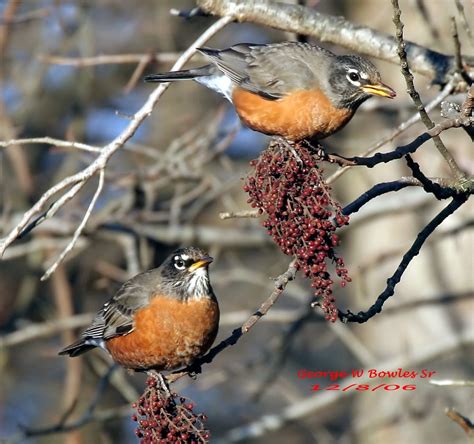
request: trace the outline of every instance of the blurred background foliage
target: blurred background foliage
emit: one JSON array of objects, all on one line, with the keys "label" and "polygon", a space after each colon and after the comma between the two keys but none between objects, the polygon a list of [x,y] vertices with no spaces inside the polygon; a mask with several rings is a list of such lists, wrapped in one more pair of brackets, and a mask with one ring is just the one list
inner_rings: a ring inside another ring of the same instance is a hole
[{"label": "blurred background foliage", "polygon": [[[268,138],[241,127],[232,107],[220,97],[191,81],[174,84],[129,143],[112,158],[106,170],[106,187],[73,254],[46,283],[38,279],[69,240],[95,190],[95,180],[54,217],[10,247],[0,268],[0,439],[17,434],[19,425],[38,427],[56,423],[74,402],[73,421],[85,413],[110,362],[98,351],[72,361],[57,356],[57,351],[76,334],[71,329],[35,334],[35,326],[54,326],[58,319],[78,327],[131,275],[156,265],[177,246],[195,244],[207,249],[215,259],[210,275],[220,301],[223,318],[218,340],[224,338],[264,301],[273,288],[271,279],[287,269],[289,261],[271,242],[256,219],[219,220],[219,212],[248,209],[241,179],[249,169],[248,162],[264,148]],[[466,206],[440,227],[409,268],[384,312],[364,325],[329,324],[307,308],[312,293],[304,279],[291,283],[271,313],[251,333],[216,358],[195,381],[181,379],[175,389],[193,399],[207,416],[215,440],[228,436],[229,430],[322,394],[310,391],[312,383],[330,384],[326,381],[298,380],[298,369],[349,371],[354,368],[379,368],[386,360],[403,362],[409,369],[430,368],[441,379],[473,379],[472,346],[444,350],[441,345],[472,330],[473,288],[472,207]],[[0,22],[0,140],[47,136],[101,146],[120,134],[154,87],[141,81],[144,74],[165,70],[216,18],[198,17],[191,20],[170,16],[169,8],[190,9],[193,1],[144,0],[134,1],[0,0]],[[309,410],[305,416],[254,442],[381,443],[463,443],[466,439],[462,430],[442,414],[448,405],[474,417],[472,394],[469,388],[441,388],[419,381],[415,392],[356,393]],[[443,205],[419,189],[410,188],[372,201],[342,233],[341,249],[354,282],[336,295],[340,306],[357,312],[371,305],[418,232]],[[44,144],[27,144],[0,148],[0,237],[53,184],[89,164],[96,154]],[[31,438],[32,443],[120,443],[135,442],[129,407],[143,387],[145,377],[117,370],[99,400],[94,414],[107,413],[109,419],[92,421],[71,433]],[[394,102],[371,100],[342,131],[324,143],[329,149],[348,155],[358,155],[414,113],[398,66],[375,60],[384,80],[400,93]],[[449,15],[457,15],[453,0],[406,0],[401,2],[407,39],[446,53],[453,52]],[[393,33],[391,2],[378,0],[308,0],[308,6],[387,33]],[[403,162],[373,169],[353,168],[333,185],[334,195],[344,206],[374,184],[410,174]],[[296,36],[249,24],[230,24],[207,44],[212,47],[224,47],[241,42],[262,43],[292,39]],[[473,172],[472,143],[461,130],[450,130],[442,138],[463,168]],[[430,142],[414,156],[428,176],[448,176],[448,168]],[[418,75],[416,83],[426,103],[440,92]],[[419,123],[383,149],[412,141],[423,129]],[[462,53],[474,55],[472,43],[461,27]],[[118,55],[112,63],[101,63],[99,55]],[[472,20],[472,2],[464,1],[466,15]],[[427,362],[419,362],[427,348],[432,351]],[[325,44],[330,49],[343,54],[345,49]],[[197,55],[188,66],[201,64]],[[431,114],[439,121],[439,109]],[[327,174],[337,168],[328,164]]]}]

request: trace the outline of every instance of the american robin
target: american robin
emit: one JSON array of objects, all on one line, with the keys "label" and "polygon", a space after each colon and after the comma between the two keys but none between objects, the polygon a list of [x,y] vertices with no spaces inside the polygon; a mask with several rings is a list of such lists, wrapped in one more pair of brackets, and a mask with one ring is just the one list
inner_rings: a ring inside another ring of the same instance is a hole
[{"label": "american robin", "polygon": [[106,350],[118,364],[136,371],[153,371],[172,370],[190,365],[198,357],[204,354],[214,342],[218,330],[219,316],[219,307],[209,279],[208,266],[213,259],[200,249],[192,247],[175,250],[159,267],[142,273],[125,282],[116,294],[104,305],[90,325],[81,335],[80,339],[62,350],[59,354],[74,357],[96,347]]},{"label": "american robin", "polygon": [[291,141],[300,141],[305,139],[316,140],[326,137],[343,128],[349,121],[362,103],[373,95],[392,98],[396,95],[394,90],[381,82],[380,74],[372,63],[364,58],[354,55],[346,55],[338,56],[327,50],[311,44],[296,42],[284,42],[264,45],[250,44],[239,44],[223,50],[204,48],[198,50],[210,59],[211,64],[194,69],[150,75],[144,78],[148,82],[170,82],[178,80],[192,79],[224,95],[234,106],[241,120],[251,129],[270,135],[281,136]]}]

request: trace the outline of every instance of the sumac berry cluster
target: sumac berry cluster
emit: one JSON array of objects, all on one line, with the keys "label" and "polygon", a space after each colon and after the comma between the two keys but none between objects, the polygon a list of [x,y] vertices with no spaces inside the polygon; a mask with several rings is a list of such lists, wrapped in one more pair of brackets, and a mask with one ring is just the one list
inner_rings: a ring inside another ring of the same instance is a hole
[{"label": "sumac berry cluster", "polygon": [[333,283],[328,266],[333,265],[343,287],[351,280],[345,267],[343,258],[338,255],[335,249],[339,244],[339,239],[336,229],[348,223],[349,218],[342,214],[340,205],[330,197],[330,187],[324,182],[321,169],[317,164],[318,159],[307,147],[300,145],[296,146],[297,158],[288,145],[281,142],[273,141],[257,160],[251,161],[254,171],[248,175],[243,189],[249,194],[248,203],[266,217],[262,224],[284,253],[297,257],[297,266],[310,280],[320,305],[328,320],[335,321],[338,313],[333,294]]},{"label": "sumac berry cluster", "polygon": [[161,387],[155,377],[148,377],[146,389],[137,402],[131,406],[137,411],[132,416],[132,420],[137,422],[136,435],[139,439],[141,444],[189,443],[200,444],[209,442],[210,434],[204,425],[207,420],[206,415],[193,413],[194,404],[187,399],[174,393],[169,396]]}]

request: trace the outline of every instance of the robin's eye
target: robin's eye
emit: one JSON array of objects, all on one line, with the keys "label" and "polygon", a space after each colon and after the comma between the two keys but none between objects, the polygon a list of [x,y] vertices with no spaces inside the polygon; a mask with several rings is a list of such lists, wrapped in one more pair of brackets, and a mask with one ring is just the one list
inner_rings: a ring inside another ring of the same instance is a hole
[{"label": "robin's eye", "polygon": [[361,81],[360,80],[359,74],[353,71],[349,73],[348,76],[347,76],[350,81],[354,83],[357,82]]},{"label": "robin's eye", "polygon": [[179,270],[184,270],[186,266],[184,261],[181,259],[177,259],[174,264],[175,268]]}]

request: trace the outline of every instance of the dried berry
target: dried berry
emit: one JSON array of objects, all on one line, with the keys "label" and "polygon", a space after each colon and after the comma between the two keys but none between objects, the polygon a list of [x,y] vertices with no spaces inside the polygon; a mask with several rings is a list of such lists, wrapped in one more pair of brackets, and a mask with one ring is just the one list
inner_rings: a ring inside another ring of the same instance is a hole
[{"label": "dried berry", "polygon": [[204,424],[205,415],[194,413],[195,404],[188,399],[175,393],[168,395],[154,377],[148,377],[144,392],[137,403],[131,404],[137,413],[132,415],[132,420],[138,423],[135,432],[141,444],[166,443],[187,443],[193,441],[199,443],[205,443],[209,441],[210,434]]},{"label": "dried berry", "polygon": [[326,320],[335,321],[338,313],[333,295],[333,283],[328,267],[333,263],[342,287],[351,281],[343,260],[334,249],[340,244],[340,237],[334,232],[340,227],[348,224],[349,218],[342,214],[341,207],[330,195],[330,188],[325,182],[322,176],[323,171],[317,163],[317,159],[308,147],[299,144],[297,148],[298,160],[288,146],[280,142],[274,141],[263,151],[258,159],[249,163],[255,170],[247,177],[244,189],[249,195],[248,204],[266,215],[262,225],[284,253],[296,257],[298,267],[311,282],[316,297],[323,299],[318,304],[326,314]]}]

